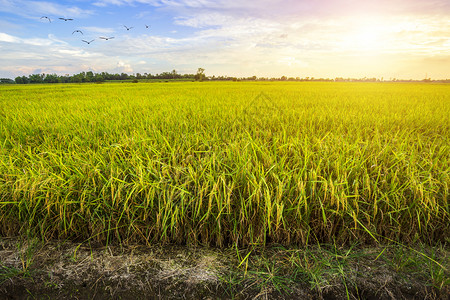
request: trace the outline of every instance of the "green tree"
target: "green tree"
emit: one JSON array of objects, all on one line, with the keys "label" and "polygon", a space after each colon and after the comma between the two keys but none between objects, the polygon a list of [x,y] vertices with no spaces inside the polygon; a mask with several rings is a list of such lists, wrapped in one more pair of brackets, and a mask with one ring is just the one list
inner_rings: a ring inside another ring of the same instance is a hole
[{"label": "green tree", "polygon": [[197,73],[195,76],[195,80],[199,81],[203,81],[204,77],[205,79],[205,75],[204,73],[205,69],[201,68],[198,68]]},{"label": "green tree", "polygon": [[9,78],[0,78],[0,83],[3,84],[11,84],[15,83],[15,81]]},{"label": "green tree", "polygon": [[39,74],[31,74],[33,75],[29,75],[29,82],[32,83],[43,83],[43,77]]},{"label": "green tree", "polygon": [[47,83],[56,83],[60,82],[60,78],[55,74],[47,74],[44,79],[44,82]]},{"label": "green tree", "polygon": [[97,82],[103,82],[105,80],[103,76],[100,74],[95,74],[94,77],[94,81]]},{"label": "green tree", "polygon": [[81,83],[83,80],[84,79],[83,74],[80,73],[80,74],[73,75],[71,78],[71,82],[74,83]]},{"label": "green tree", "polygon": [[94,75],[92,71],[88,71],[87,73],[86,71],[86,81],[89,82],[93,81]]}]

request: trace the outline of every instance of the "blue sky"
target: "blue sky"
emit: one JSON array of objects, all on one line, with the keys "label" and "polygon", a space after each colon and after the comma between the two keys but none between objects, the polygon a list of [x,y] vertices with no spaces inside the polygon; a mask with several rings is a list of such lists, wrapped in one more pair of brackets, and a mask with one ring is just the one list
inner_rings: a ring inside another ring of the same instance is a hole
[{"label": "blue sky", "polygon": [[[323,77],[372,77],[421,79],[427,76],[433,78],[450,78],[450,1],[386,0],[371,1],[339,0],[263,0],[257,1],[227,0],[147,0],[49,1],[0,0],[0,78],[39,73],[71,74],[86,71],[120,73],[158,73],[175,69],[180,73],[195,73],[198,67],[205,68],[208,75]],[[99,36],[114,36],[112,40],[100,40]],[[67,22],[57,19],[60,17],[75,19]],[[95,39],[91,44],[83,43],[82,39],[89,41]],[[40,18],[47,15],[53,22]],[[79,29],[85,34],[71,33]],[[124,25],[133,28],[127,31]]]}]

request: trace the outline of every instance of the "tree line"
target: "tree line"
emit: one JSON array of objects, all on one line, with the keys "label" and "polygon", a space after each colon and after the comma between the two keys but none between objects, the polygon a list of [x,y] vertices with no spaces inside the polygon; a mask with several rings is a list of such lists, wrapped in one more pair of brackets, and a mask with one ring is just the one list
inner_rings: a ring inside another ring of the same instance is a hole
[{"label": "tree line", "polygon": [[14,83],[21,84],[46,83],[80,83],[89,82],[120,81],[129,80],[162,79],[175,79],[198,80],[198,74],[179,74],[174,70],[171,72],[163,72],[159,74],[138,73],[131,75],[124,73],[109,73],[107,72],[95,73],[91,71],[70,75],[68,74],[64,75],[50,74],[34,74],[27,76],[19,76],[14,79]]},{"label": "tree line", "polygon": [[44,74],[34,74],[26,76],[17,76],[14,80],[7,78],[0,78],[0,84],[25,84],[48,83],[76,83],[114,81],[127,81],[138,82],[144,80],[163,80],[210,81],[323,81],[346,82],[438,82],[449,83],[450,79],[436,80],[427,79],[419,80],[408,80],[392,78],[388,80],[381,78],[345,78],[339,77],[332,79],[328,78],[300,77],[289,77],[285,76],[277,77],[259,77],[255,76],[247,77],[221,76],[206,76],[203,68],[198,68],[197,74],[180,74],[175,70],[168,72],[163,72],[159,74],[143,73],[138,73],[130,75],[125,73],[109,73],[107,72],[95,73],[91,71],[70,75]]}]

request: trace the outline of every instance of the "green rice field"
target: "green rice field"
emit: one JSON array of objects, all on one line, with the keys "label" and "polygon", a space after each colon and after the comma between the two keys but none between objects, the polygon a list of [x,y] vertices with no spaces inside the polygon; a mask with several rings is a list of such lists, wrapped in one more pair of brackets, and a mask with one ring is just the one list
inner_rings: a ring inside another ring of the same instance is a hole
[{"label": "green rice field", "polygon": [[0,236],[26,235],[46,240],[55,238],[106,243],[169,243],[226,247],[232,245],[244,246],[274,243],[289,245],[330,242],[349,243],[356,241],[368,244],[386,242],[406,243],[423,242],[429,244],[448,241],[450,229],[449,195],[450,175],[450,84],[301,82],[171,82],[167,83],[123,83],[56,85],[0,85]]}]

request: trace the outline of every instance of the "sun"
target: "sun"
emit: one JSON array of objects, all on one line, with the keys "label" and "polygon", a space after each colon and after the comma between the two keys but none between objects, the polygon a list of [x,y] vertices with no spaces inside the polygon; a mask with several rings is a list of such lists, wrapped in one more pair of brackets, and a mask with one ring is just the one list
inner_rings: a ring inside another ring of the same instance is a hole
[{"label": "sun", "polygon": [[389,38],[388,40],[389,31],[386,24],[375,22],[361,21],[356,23],[343,35],[342,44],[343,47],[350,51],[378,52],[385,49],[389,46]]},{"label": "sun", "polygon": [[371,27],[367,28],[365,28],[355,34],[355,41],[359,43],[359,45],[363,48],[377,48],[380,44],[382,42],[380,38],[381,34],[381,33],[377,28]]}]

